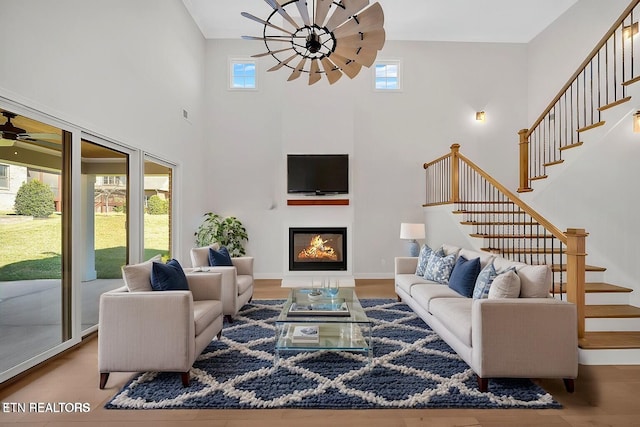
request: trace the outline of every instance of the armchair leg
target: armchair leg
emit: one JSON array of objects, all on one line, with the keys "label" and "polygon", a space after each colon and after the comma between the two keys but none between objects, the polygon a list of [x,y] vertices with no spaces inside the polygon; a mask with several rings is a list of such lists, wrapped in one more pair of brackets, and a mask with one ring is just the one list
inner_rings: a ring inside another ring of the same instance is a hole
[{"label": "armchair leg", "polygon": [[565,378],[563,380],[565,387],[566,391],[569,393],[573,393],[575,389],[575,383],[574,379]]},{"label": "armchair leg", "polygon": [[402,302],[402,300],[400,296],[398,295],[396,295],[397,301],[398,302]]},{"label": "armchair leg", "polygon": [[219,333],[218,331],[217,338],[219,340],[220,340],[222,335],[222,331],[220,331]]},{"label": "armchair leg", "polygon": [[183,372],[182,374],[181,372],[181,377],[182,383],[184,387],[188,387],[189,386],[190,378],[190,372]]},{"label": "armchair leg", "polygon": [[478,376],[477,377],[479,391],[483,392],[487,392],[488,390],[489,379],[487,378],[482,378]]},{"label": "armchair leg", "polygon": [[233,319],[231,315],[226,315],[225,314],[224,319],[227,323],[233,323]]},{"label": "armchair leg", "polygon": [[106,385],[109,375],[109,373],[107,372],[105,373],[100,373],[100,378],[99,387],[100,389],[104,389]]}]

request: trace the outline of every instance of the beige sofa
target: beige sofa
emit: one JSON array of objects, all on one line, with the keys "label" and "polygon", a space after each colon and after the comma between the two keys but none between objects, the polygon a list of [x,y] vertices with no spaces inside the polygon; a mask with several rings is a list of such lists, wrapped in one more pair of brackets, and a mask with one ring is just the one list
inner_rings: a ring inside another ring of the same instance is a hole
[{"label": "beige sofa", "polygon": [[415,274],[418,263],[418,257],[399,257],[395,259],[395,288],[398,298],[411,307],[477,374],[479,390],[488,391],[488,379],[495,378],[562,378],[568,391],[572,393],[578,370],[577,326],[575,305],[549,297],[553,276],[549,266],[533,266],[514,262],[485,253],[444,245],[442,249],[446,255],[455,254],[456,258],[462,255],[468,261],[479,257],[482,269],[492,262],[496,270],[502,271],[514,266],[520,281],[521,289],[518,298],[467,298],[446,285],[428,280]]},{"label": "beige sofa", "polygon": [[221,295],[221,275],[213,273],[208,275],[186,274],[189,290],[153,291],[150,283],[151,261],[123,267],[123,275],[126,286],[102,294],[100,298],[98,344],[98,362],[101,390],[106,386],[110,372],[181,372],[183,386],[189,385],[189,371],[194,361],[216,335],[220,339],[223,322]]},{"label": "beige sofa", "polygon": [[222,294],[223,312],[226,319],[231,322],[233,318],[244,305],[251,301],[254,287],[253,268],[254,257],[231,257],[233,266],[221,266],[211,267],[209,264],[209,249],[212,248],[218,250],[220,245],[214,244],[210,246],[195,248],[191,248],[190,255],[193,268],[185,268],[185,272],[197,272],[197,274],[220,273],[222,276]]}]

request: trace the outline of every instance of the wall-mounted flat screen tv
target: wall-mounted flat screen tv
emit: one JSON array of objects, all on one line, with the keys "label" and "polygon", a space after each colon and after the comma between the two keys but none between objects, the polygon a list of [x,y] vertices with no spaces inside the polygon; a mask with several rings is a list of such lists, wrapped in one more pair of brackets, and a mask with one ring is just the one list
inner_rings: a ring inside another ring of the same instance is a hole
[{"label": "wall-mounted flat screen tv", "polygon": [[289,154],[287,157],[287,175],[288,193],[301,193],[321,195],[338,194],[347,194],[349,191],[349,158],[347,154]]}]

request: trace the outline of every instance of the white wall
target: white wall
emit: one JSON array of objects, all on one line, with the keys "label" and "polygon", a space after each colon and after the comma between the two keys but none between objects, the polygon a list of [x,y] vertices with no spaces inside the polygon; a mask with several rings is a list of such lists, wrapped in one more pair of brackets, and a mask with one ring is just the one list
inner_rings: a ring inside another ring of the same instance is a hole
[{"label": "white wall", "polygon": [[[250,238],[247,251],[254,257],[257,277],[280,277],[285,274],[286,252],[285,229],[290,225],[311,225],[315,222],[341,223],[353,227],[352,273],[357,277],[391,277],[393,270],[393,258],[404,251],[403,242],[399,240],[399,223],[423,221],[424,175],[422,164],[448,152],[451,144],[458,141],[462,146],[462,152],[513,189],[517,186],[516,163],[508,160],[517,158],[517,131],[526,124],[526,45],[411,42],[388,42],[377,59],[402,59],[404,90],[400,93],[377,93],[372,90],[372,70],[365,69],[353,80],[344,77],[332,87],[324,80],[309,88],[304,77],[287,83],[288,71],[264,72],[275,63],[267,57],[259,61],[259,91],[241,92],[227,90],[229,57],[246,57],[262,51],[261,44],[238,40],[207,41],[207,130],[208,156],[210,168],[208,208],[224,215],[236,215],[246,224]],[[290,207],[286,205],[286,153],[349,153],[351,158],[351,192],[349,207]],[[487,111],[487,123],[479,126],[475,121],[475,111]]]},{"label": "white wall", "polygon": [[[183,184],[178,190],[181,231],[178,240],[182,252],[176,256],[182,261],[188,261],[188,249],[193,246],[193,232],[199,223],[204,209],[202,176],[206,166],[201,150],[203,121],[204,39],[180,0],[121,0],[99,1],[73,0],[0,0],[0,95],[128,146],[142,149],[158,157],[179,164],[178,181]],[[190,123],[182,118],[183,108],[189,112]]]}]

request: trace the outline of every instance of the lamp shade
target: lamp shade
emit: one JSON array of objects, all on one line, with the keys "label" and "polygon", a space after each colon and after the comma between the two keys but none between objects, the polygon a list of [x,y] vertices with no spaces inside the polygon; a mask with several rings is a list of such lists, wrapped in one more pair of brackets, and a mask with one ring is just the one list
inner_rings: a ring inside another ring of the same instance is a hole
[{"label": "lamp shade", "polygon": [[401,223],[400,235],[400,239],[414,240],[419,239],[425,239],[425,225],[421,223]]}]

